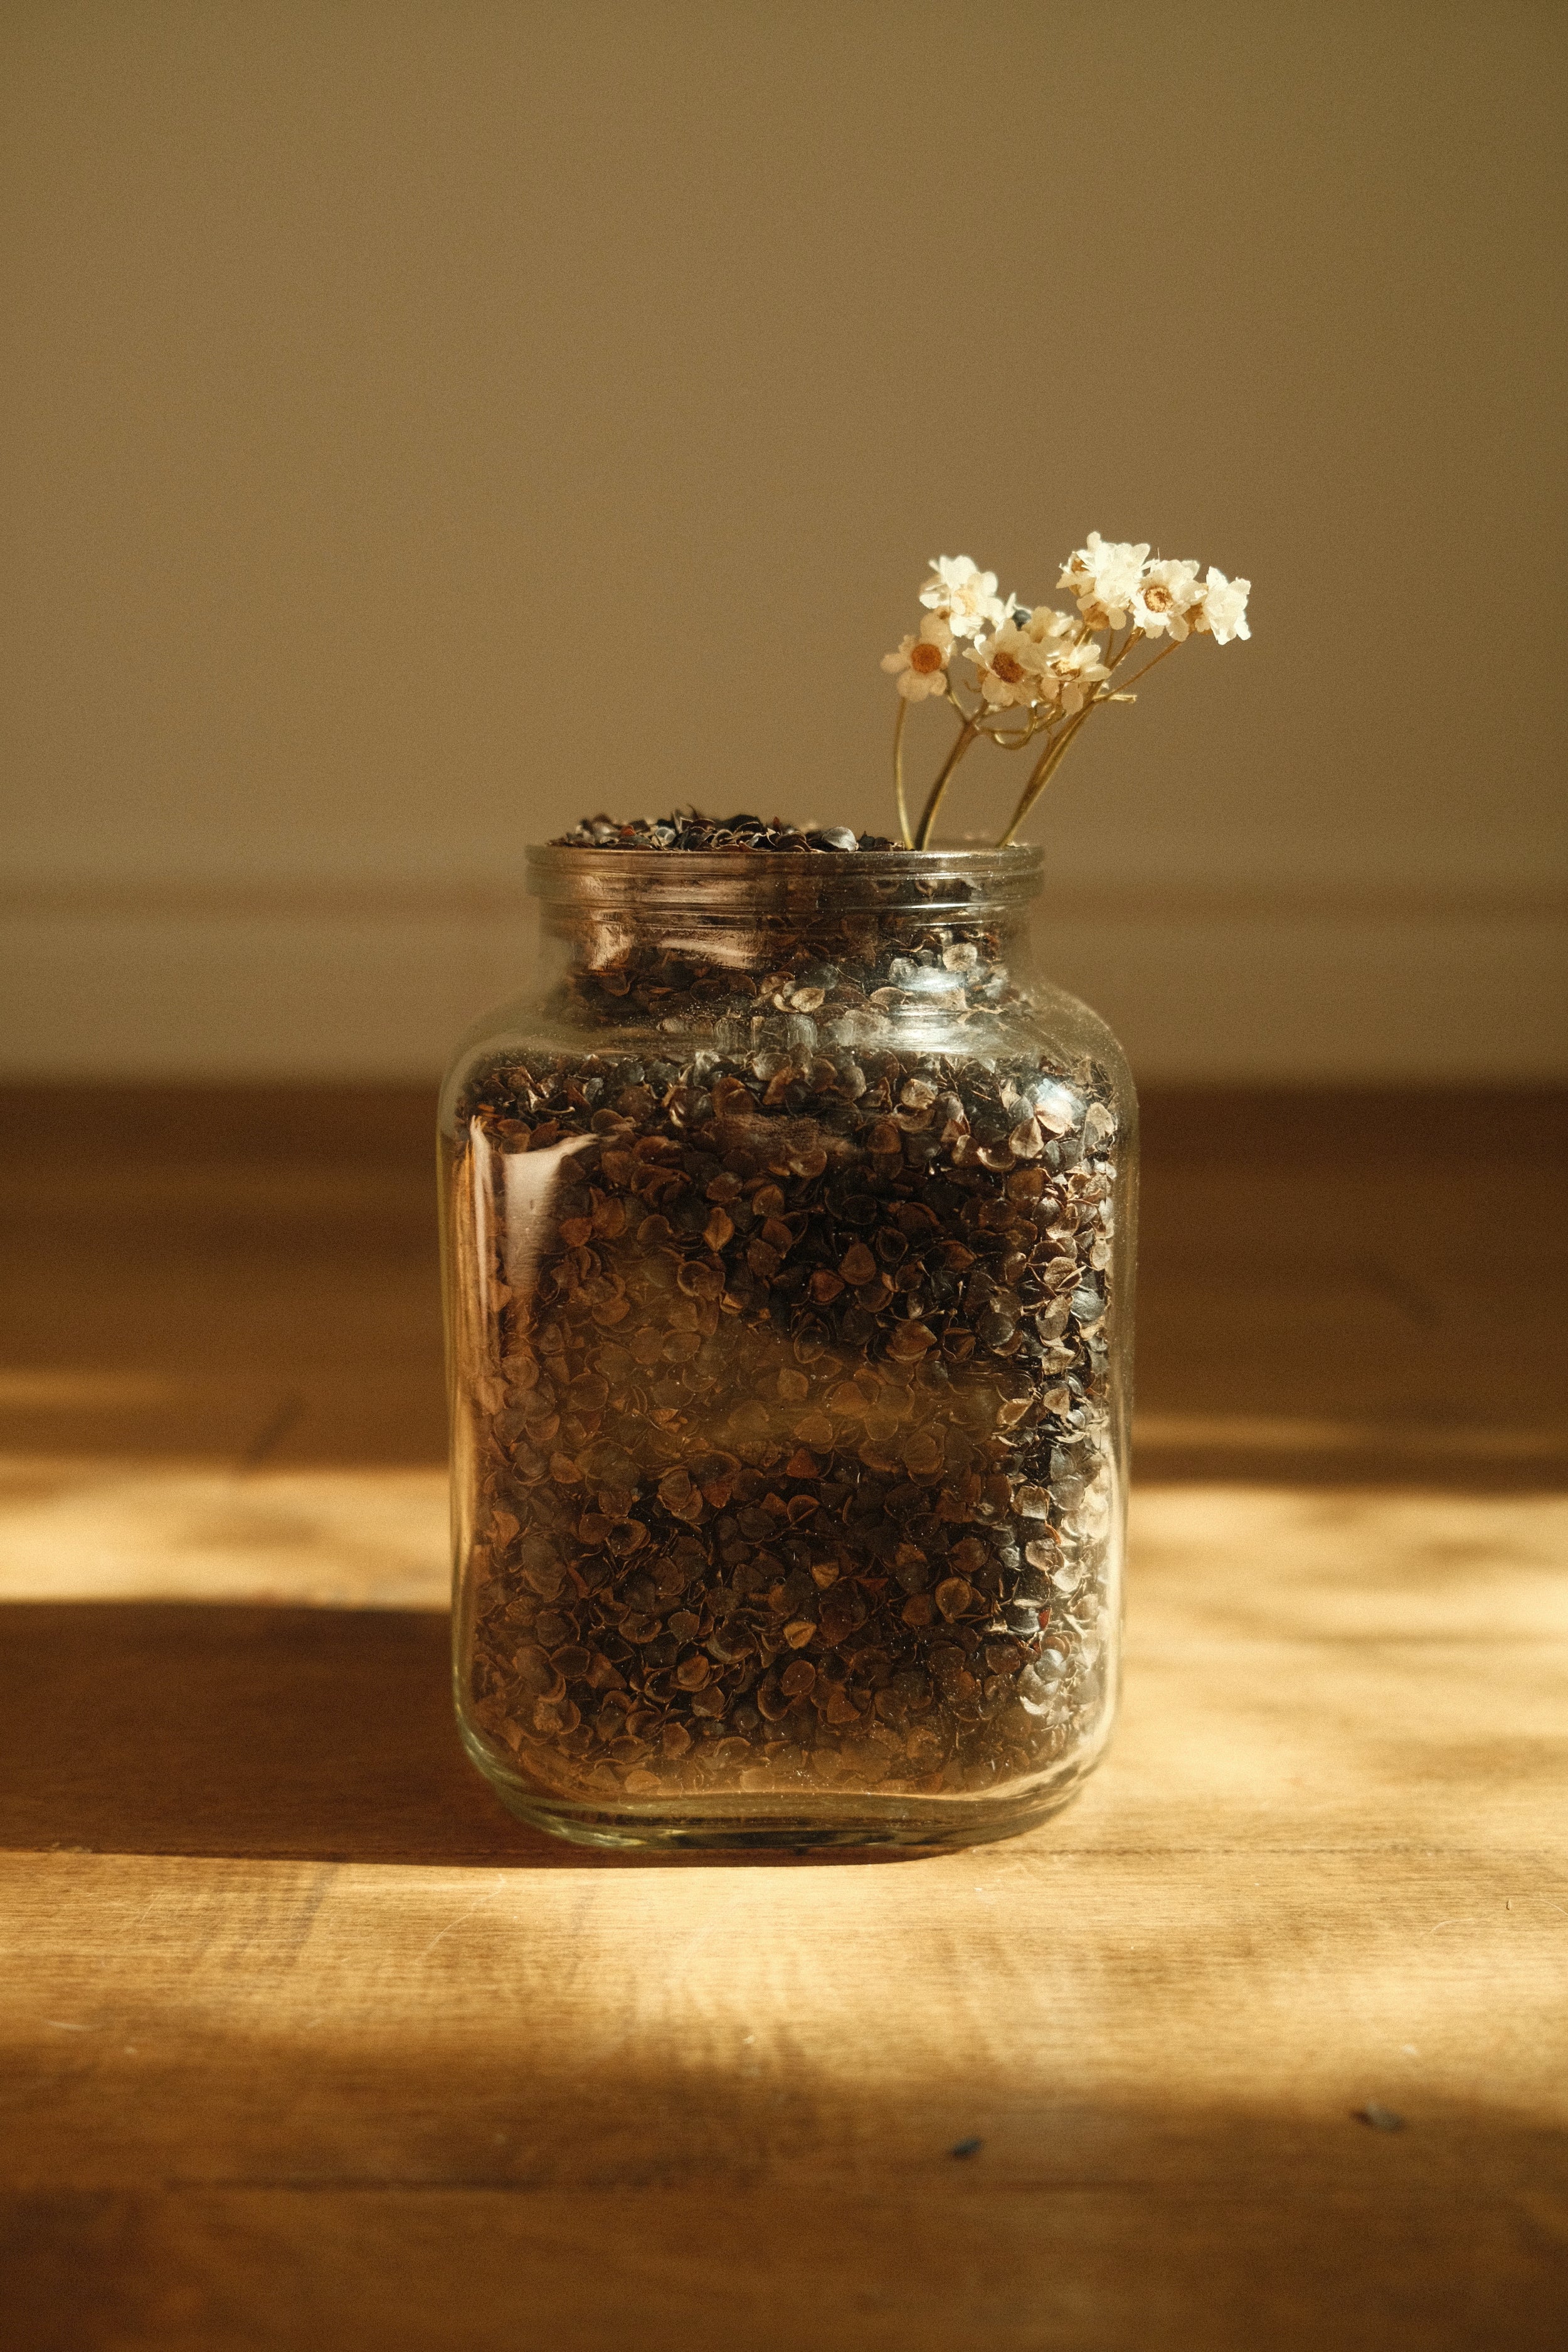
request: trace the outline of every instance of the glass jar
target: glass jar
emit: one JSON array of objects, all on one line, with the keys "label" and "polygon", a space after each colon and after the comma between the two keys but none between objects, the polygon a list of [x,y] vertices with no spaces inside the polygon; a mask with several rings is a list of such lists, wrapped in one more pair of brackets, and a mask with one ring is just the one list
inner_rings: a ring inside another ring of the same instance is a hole
[{"label": "glass jar", "polygon": [[1014,849],[784,854],[535,849],[529,859],[546,946],[536,985],[470,1031],[447,1075],[440,1112],[453,1443],[456,1704],[466,1748],[512,1811],[569,1839],[628,1846],[954,1845],[1016,1833],[1062,1804],[1105,1746],[1117,1688],[1132,1299],[1136,1103],[1123,1055],[1102,1021],[1034,970],[1029,934],[1041,853]]}]

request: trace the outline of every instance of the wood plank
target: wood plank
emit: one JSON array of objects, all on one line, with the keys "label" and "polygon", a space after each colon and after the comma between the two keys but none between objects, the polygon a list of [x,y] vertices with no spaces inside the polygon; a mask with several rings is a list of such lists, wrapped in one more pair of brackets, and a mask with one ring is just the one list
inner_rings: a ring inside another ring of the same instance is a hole
[{"label": "wood plank", "polygon": [[[481,1872],[48,1856],[9,1864],[5,1905],[26,1959],[5,1988],[12,2059],[6,2196],[22,2247],[19,2290],[44,2295],[31,2231],[85,2283],[103,2274],[115,2343],[467,2342],[609,2343],[738,2340],[795,2347],[952,2341],[1243,2347],[1267,2342],[1546,2346],[1568,2305],[1568,2158],[1563,1953],[1568,1873],[1527,1856],[1218,1856],[1060,1855],[1038,1835],[1012,1847],[880,1869],[529,1867]],[[1354,2114],[1371,2099],[1405,2117],[1400,2132],[1370,2130]]]},{"label": "wood plank", "polygon": [[329,2344],[338,2352],[949,2352],[956,2342],[1023,2352],[1244,2352],[1295,2344],[1350,2352],[1560,2352],[1563,2309],[1553,2273],[1568,2232],[1568,2209],[1545,2192],[1505,2208],[1483,2195],[1408,2189],[1395,2176],[1402,2142],[1373,2150],[1379,2175],[1363,2188],[1286,2197],[1253,2187],[994,2190],[979,2169],[950,2164],[931,2183],[898,2200],[732,2186],[720,2209],[710,2193],[667,2189],[416,2193],[306,2189],[59,2196],[0,2202],[17,2252],[16,2285],[39,2321],[26,2352],[280,2352]]},{"label": "wood plank", "polygon": [[[1382,2139],[1398,2137],[1394,2177],[1409,2188],[1568,2190],[1567,1874],[1560,1859],[1525,1853],[1066,1853],[1040,1832],[1009,1847],[884,1866],[607,1867],[593,1856],[485,1870],[59,1855],[5,1859],[5,2011],[12,2058],[5,2185],[132,2190],[147,2185],[595,2188],[760,2182],[898,2199],[976,2137],[995,2189],[1102,2184],[1237,2187],[1271,2167],[1286,2187],[1369,2185],[1391,2169]],[[1368,2099],[1404,2116],[1405,2132],[1384,2135],[1354,2120]]]},{"label": "wood plank", "polygon": [[192,1461],[19,1453],[0,1463],[0,1569],[7,1599],[32,1601],[182,1601],[350,1608],[447,1609],[451,1578],[446,1472],[428,1468],[306,1467],[284,1471]]}]

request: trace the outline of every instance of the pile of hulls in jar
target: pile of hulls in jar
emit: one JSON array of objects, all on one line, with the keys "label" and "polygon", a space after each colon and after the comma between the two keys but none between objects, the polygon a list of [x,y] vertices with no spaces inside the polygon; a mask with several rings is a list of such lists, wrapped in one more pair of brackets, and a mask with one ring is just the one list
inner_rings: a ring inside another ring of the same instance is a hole
[{"label": "pile of hulls in jar", "polygon": [[[1101,1073],[1005,1050],[1006,975],[983,927],[913,918],[846,922],[842,939],[750,978],[647,946],[572,978],[579,1011],[621,1034],[601,1053],[494,1061],[472,1078],[459,1120],[458,1184],[489,1186],[491,1261],[474,1287],[487,1308],[458,1366],[477,1454],[473,1630],[465,1662],[476,1722],[530,1782],[578,1801],[815,1787],[929,1794],[1016,1782],[1079,1749],[1101,1712],[1110,1490],[1103,1324],[1111,1275],[1115,1134]],[[906,1013],[925,989],[942,1003],[943,1035],[971,1020],[973,1049],[925,1053]]]}]

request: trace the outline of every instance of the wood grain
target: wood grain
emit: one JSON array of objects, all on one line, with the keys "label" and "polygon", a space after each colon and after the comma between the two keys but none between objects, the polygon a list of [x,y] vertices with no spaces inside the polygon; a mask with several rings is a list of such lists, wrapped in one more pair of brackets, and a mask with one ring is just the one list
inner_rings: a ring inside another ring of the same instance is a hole
[{"label": "wood grain", "polygon": [[[1136,1497],[1125,1716],[1110,1759],[1076,1804],[1040,1832],[974,1853],[866,1862],[601,1857],[550,1843],[502,1815],[455,1750],[446,1691],[438,1383],[422,1101],[370,1097],[353,1106],[242,1095],[128,1097],[87,1153],[68,1097],[16,1097],[1,1183],[21,1229],[0,1396],[14,1411],[0,1536],[0,2272],[19,2352],[224,2352],[324,2345],[353,2352],[1002,2347],[1004,2352],[1221,2352],[1556,2347],[1568,2333],[1568,1504],[1562,1444],[1560,1105],[1503,1097],[1465,1106],[1462,1171],[1447,1100],[1199,1098],[1152,1105],[1142,1396],[1156,1435]],[[1465,1287],[1452,1269],[1481,1200],[1515,1241]]]}]

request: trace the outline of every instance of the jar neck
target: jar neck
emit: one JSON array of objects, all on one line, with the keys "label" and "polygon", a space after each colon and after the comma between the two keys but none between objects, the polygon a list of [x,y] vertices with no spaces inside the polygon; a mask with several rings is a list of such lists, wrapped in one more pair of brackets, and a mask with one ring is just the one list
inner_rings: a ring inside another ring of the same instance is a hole
[{"label": "jar neck", "polygon": [[731,1047],[766,1033],[778,1045],[868,1044],[879,1031],[995,1019],[1019,1001],[1028,966],[1029,919],[1043,862],[1036,848],[997,851],[781,854],[531,850],[529,886],[541,901],[547,953],[546,992],[555,1013],[574,1025],[679,1034]]}]

